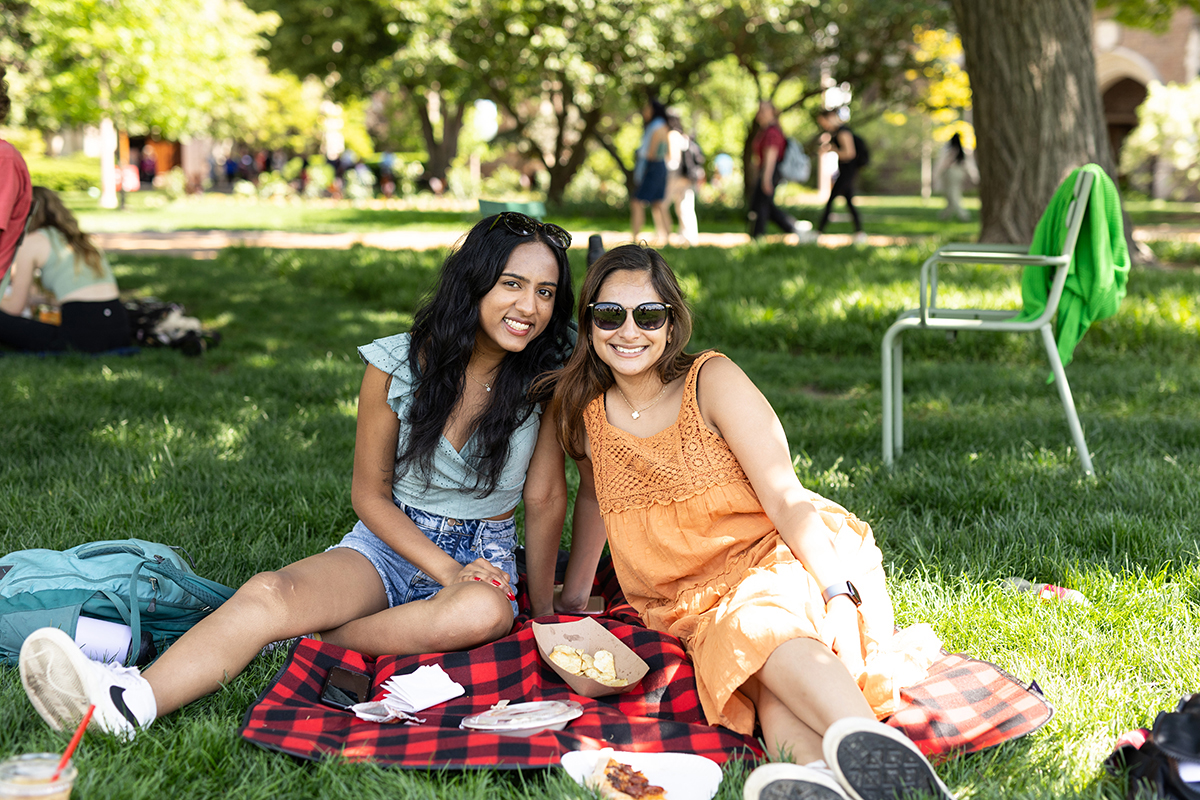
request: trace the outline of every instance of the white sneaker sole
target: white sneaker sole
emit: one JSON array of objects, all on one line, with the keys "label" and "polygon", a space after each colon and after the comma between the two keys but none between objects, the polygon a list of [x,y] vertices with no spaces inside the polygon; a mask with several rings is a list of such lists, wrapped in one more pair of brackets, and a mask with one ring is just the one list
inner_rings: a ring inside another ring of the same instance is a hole
[{"label": "white sneaker sole", "polygon": [[765,764],[753,770],[743,786],[743,800],[847,800],[847,796],[840,786],[826,774],[810,768],[790,763],[780,762]]},{"label": "white sneaker sole", "polygon": [[902,733],[882,723],[862,718],[843,718],[830,726],[823,739],[824,756],[838,781],[853,800],[890,800],[907,797],[929,797],[941,800],[954,800],[953,796],[915,744]]},{"label": "white sneaker sole", "polygon": [[[73,639],[64,632],[53,628],[44,628],[36,631],[27,637],[20,650],[19,670],[23,686],[34,708],[52,729],[57,731],[72,730],[79,724],[91,703],[88,678],[90,663]],[[99,728],[94,717],[88,728]]]}]

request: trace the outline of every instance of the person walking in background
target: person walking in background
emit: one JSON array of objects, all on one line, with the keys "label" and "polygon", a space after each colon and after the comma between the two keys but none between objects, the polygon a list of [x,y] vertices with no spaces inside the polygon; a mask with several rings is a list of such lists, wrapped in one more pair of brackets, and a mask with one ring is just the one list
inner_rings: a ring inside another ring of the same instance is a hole
[{"label": "person walking in background", "polygon": [[[11,271],[0,282],[0,344],[27,351],[49,352],[72,349],[87,352],[100,352],[127,346],[130,339],[130,326],[126,310],[119,298],[118,287],[106,257],[80,229],[75,217],[54,192],[39,186],[32,189],[33,209],[29,216],[28,234],[16,254]],[[25,309],[49,300],[34,292],[38,287],[61,303],[61,324],[53,324],[22,316]]]},{"label": "person walking in background", "polygon": [[754,175],[752,196],[750,203],[749,212],[753,225],[751,235],[755,240],[766,232],[768,221],[773,222],[786,233],[798,233],[795,219],[777,207],[775,200],[775,190],[778,184],[775,171],[787,145],[786,137],[778,123],[778,111],[770,101],[761,101],[755,118],[760,130],[751,146],[751,164]]},{"label": "person walking in background", "polygon": [[703,180],[703,156],[683,128],[682,121],[677,111],[669,110],[667,114],[668,140],[669,147],[666,162],[668,173],[667,199],[674,207],[682,238],[690,245],[698,245],[698,221],[695,208],[695,194],[698,183]]},{"label": "person walking in background", "polygon": [[[0,278],[7,273],[24,232],[25,223],[31,207],[32,186],[28,169],[20,153],[7,141],[0,139]],[[0,126],[7,121],[11,105],[9,101],[5,67],[0,66]]]},{"label": "person walking in background", "polygon": [[866,237],[858,212],[854,205],[855,181],[859,169],[868,163],[869,156],[864,142],[843,124],[839,112],[834,109],[825,109],[818,114],[817,122],[824,131],[819,138],[818,153],[835,152],[838,159],[838,172],[833,183],[828,200],[820,218],[817,228],[818,234],[823,233],[837,196],[844,197],[854,225],[854,243],[866,243]]},{"label": "person walking in background", "polygon": [[963,146],[960,134],[956,132],[943,148],[933,174],[934,185],[944,192],[947,202],[947,207],[940,212],[939,217],[945,219],[952,216],[963,221],[969,220],[970,214],[962,205],[963,184],[966,178],[977,184],[979,180],[978,171],[972,153]]},{"label": "person walking in background", "polygon": [[666,161],[669,150],[669,141],[665,107],[657,98],[650,96],[642,110],[645,126],[634,172],[636,188],[631,204],[631,227],[633,240],[637,241],[645,220],[645,208],[649,204],[658,242],[667,243],[670,228],[666,205],[668,171]]}]

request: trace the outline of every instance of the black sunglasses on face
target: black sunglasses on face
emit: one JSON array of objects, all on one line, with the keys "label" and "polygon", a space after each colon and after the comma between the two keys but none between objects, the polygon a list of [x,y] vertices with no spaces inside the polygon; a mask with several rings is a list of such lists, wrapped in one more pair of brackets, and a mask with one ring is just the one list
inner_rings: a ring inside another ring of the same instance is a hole
[{"label": "black sunglasses on face", "polygon": [[624,324],[628,311],[632,310],[634,323],[642,330],[650,331],[659,329],[667,322],[671,305],[659,302],[649,302],[640,304],[631,310],[612,302],[601,302],[588,304],[593,324],[599,329],[609,331],[618,329]]},{"label": "black sunglasses on face", "polygon": [[561,227],[553,224],[543,223],[524,214],[517,212],[501,212],[488,228],[489,233],[500,222],[512,233],[519,236],[531,236],[540,231],[548,243],[565,251],[570,246],[572,239],[570,233]]}]

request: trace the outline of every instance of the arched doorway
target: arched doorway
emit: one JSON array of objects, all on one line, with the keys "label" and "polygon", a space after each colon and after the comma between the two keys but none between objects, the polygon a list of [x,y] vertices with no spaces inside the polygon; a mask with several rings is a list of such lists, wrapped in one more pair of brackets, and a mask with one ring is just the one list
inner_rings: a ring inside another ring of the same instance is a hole
[{"label": "arched doorway", "polygon": [[1147,95],[1146,85],[1131,78],[1125,77],[1108,87],[1103,93],[1102,99],[1110,145],[1115,163],[1120,164],[1120,151],[1124,140],[1137,124],[1137,109],[1144,101]]}]

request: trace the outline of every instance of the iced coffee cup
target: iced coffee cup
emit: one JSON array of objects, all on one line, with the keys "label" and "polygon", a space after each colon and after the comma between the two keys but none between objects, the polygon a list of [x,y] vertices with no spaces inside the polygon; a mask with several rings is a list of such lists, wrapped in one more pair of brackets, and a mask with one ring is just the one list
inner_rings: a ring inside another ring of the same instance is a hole
[{"label": "iced coffee cup", "polygon": [[37,798],[41,800],[68,800],[77,771],[73,763],[69,762],[56,781],[51,781],[61,756],[53,753],[36,753],[12,757],[0,763],[0,798]]}]

